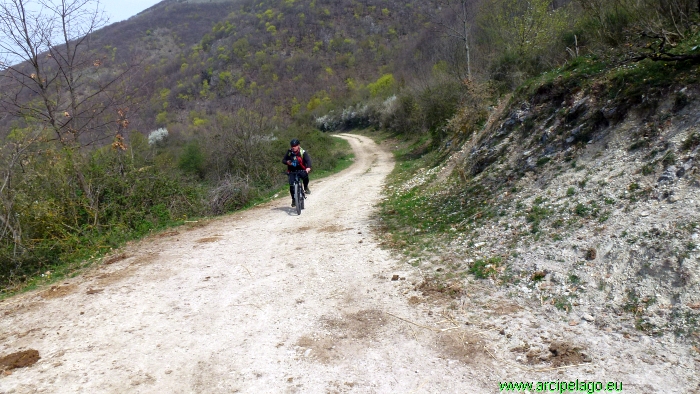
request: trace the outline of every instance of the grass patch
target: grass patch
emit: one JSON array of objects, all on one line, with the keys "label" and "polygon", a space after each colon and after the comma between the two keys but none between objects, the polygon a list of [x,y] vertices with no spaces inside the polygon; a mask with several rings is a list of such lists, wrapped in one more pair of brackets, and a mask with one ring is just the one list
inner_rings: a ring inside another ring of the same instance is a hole
[{"label": "grass patch", "polygon": [[588,207],[583,204],[580,203],[576,205],[576,206],[574,209],[574,213],[579,216],[581,217],[585,217],[588,215],[589,209]]},{"label": "grass patch", "polygon": [[542,166],[546,164],[552,160],[550,159],[552,158],[544,156],[546,157],[541,157],[537,160],[536,165],[538,166]]},{"label": "grass patch", "polygon": [[477,260],[473,263],[469,269],[469,272],[474,275],[478,279],[486,279],[495,276],[500,272],[499,269],[503,260],[499,257],[493,257],[488,259],[481,259]]},{"label": "grass patch", "polygon": [[638,293],[633,289],[627,290],[626,301],[622,308],[626,311],[632,313],[635,315],[641,314],[650,306],[657,302],[655,296],[650,296],[640,297]]},{"label": "grass patch", "polygon": [[574,296],[560,295],[562,296],[559,296],[553,297],[553,304],[557,309],[566,311],[567,313],[571,311],[573,307],[573,306],[570,299]]},{"label": "grass patch", "polygon": [[526,217],[526,221],[531,224],[531,233],[535,234],[535,233],[539,232],[540,223],[544,220],[551,214],[551,210],[541,206],[541,200],[539,205],[536,198],[535,202],[528,212]]},{"label": "grass patch", "polygon": [[683,151],[688,151],[700,145],[700,133],[696,132],[693,132],[693,133],[683,140],[681,147],[682,152]]}]

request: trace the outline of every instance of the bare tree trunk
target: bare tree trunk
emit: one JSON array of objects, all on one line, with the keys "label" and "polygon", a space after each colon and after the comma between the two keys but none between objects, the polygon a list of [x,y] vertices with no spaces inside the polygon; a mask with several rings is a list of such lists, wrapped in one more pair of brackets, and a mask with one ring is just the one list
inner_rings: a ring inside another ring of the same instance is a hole
[{"label": "bare tree trunk", "polygon": [[11,188],[10,180],[12,176],[9,169],[6,174],[2,188],[0,191],[0,206],[2,210],[0,213],[0,224],[2,224],[2,229],[0,232],[0,239],[4,238],[7,232],[11,233],[14,246],[14,254],[16,255],[18,247],[21,245],[21,227],[14,216],[14,206],[12,199],[6,198],[3,194],[5,188]]},{"label": "bare tree trunk", "polygon": [[7,233],[11,233],[13,246],[13,253],[16,257],[18,251],[22,246],[22,225],[15,212],[15,194],[13,180],[13,172],[26,153],[36,140],[36,136],[31,136],[22,141],[22,143],[10,143],[0,150],[0,151],[8,160],[3,163],[6,171],[2,175],[2,181],[0,185],[0,223],[2,226],[0,229],[0,239],[5,238]]},{"label": "bare tree trunk", "polygon": [[468,80],[472,80],[471,66],[470,57],[470,50],[469,41],[470,35],[469,33],[470,27],[468,23],[468,18],[467,1],[465,0],[461,0],[462,10],[463,34],[464,43],[465,47],[467,64],[467,76]]},{"label": "bare tree trunk", "polygon": [[440,15],[435,16],[434,22],[445,36],[459,41],[464,51],[466,62],[466,79],[472,80],[471,55],[470,46],[472,22],[474,12],[473,8],[478,0],[436,0],[438,6]]}]

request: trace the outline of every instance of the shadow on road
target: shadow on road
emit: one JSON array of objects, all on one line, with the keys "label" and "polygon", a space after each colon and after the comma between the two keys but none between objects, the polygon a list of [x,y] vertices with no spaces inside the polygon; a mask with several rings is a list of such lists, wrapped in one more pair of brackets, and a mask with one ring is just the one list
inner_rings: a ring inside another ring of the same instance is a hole
[{"label": "shadow on road", "polygon": [[284,212],[288,214],[288,216],[298,216],[296,212],[296,208],[290,207],[277,207],[270,209],[273,211],[280,211]]}]

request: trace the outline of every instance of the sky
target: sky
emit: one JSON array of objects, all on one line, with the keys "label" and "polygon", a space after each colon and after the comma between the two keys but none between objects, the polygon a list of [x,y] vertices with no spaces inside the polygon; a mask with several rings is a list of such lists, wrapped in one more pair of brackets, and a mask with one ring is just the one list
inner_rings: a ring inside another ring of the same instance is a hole
[{"label": "sky", "polygon": [[[163,0],[99,0],[100,6],[104,11],[106,15],[109,19],[108,23],[110,24],[125,20],[150,7],[162,1]],[[0,72],[4,69],[3,64],[13,64],[21,60],[14,55],[0,49]],[[39,2],[35,0],[29,1],[24,5],[30,10],[34,12],[40,12],[41,6]],[[89,7],[94,7],[94,3],[90,2]],[[4,38],[0,35],[0,39]]]},{"label": "sky", "polygon": [[100,2],[109,18],[109,24],[124,20],[158,3],[163,0],[101,0]]}]

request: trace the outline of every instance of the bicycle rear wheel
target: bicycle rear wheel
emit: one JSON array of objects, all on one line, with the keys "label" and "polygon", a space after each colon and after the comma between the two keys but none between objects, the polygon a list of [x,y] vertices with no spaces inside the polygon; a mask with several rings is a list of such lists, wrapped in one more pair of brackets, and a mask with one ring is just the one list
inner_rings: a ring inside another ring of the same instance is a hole
[{"label": "bicycle rear wheel", "polygon": [[301,206],[303,200],[301,197],[301,187],[300,185],[297,181],[294,185],[294,196],[297,214],[300,215],[302,207]]},{"label": "bicycle rear wheel", "polygon": [[305,207],[304,208],[305,196],[305,192],[304,194],[303,189],[300,183],[299,187],[300,191],[300,199],[301,207],[302,211]]}]

